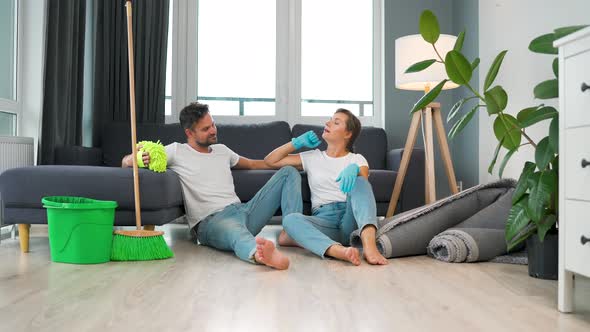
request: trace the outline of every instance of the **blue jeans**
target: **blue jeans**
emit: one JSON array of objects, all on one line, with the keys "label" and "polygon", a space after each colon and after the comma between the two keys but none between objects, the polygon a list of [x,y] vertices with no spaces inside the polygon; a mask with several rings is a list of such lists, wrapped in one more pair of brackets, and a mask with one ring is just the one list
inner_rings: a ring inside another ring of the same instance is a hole
[{"label": "blue jeans", "polygon": [[363,177],[358,177],[352,191],[348,193],[346,202],[335,202],[314,208],[311,216],[307,216],[300,213],[289,214],[284,217],[282,223],[287,234],[300,245],[321,257],[325,257],[325,254],[329,247],[335,244],[349,245],[351,233],[358,228],[362,229],[369,224],[377,227],[376,206],[374,195],[370,183]]},{"label": "blue jeans", "polygon": [[280,169],[271,178],[256,194],[248,203],[240,203],[229,205],[219,212],[209,215],[197,225],[197,239],[201,244],[225,251],[233,251],[240,259],[254,263],[254,254],[256,250],[255,236],[260,232],[280,206],[284,215],[302,211],[301,182],[300,174],[295,168],[288,166]]}]

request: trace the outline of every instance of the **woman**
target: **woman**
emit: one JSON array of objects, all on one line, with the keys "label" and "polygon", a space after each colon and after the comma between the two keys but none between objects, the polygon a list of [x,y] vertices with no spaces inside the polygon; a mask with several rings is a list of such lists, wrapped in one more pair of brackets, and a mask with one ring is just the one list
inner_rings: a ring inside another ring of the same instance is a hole
[{"label": "woman", "polygon": [[338,109],[326,124],[322,136],[327,143],[327,148],[324,152],[317,149],[297,154],[290,154],[303,147],[316,148],[321,142],[313,131],[309,131],[276,149],[266,156],[265,161],[271,167],[293,166],[306,171],[311,192],[312,216],[307,216],[296,212],[283,217],[283,230],[279,237],[279,245],[300,245],[321,257],[328,256],[347,261],[360,266],[360,254],[358,249],[348,246],[350,234],[356,229],[360,227],[364,258],[371,264],[384,265],[388,262],[377,250],[375,236],[377,227],[376,204],[372,189],[368,181],[369,169],[367,161],[362,155],[353,153],[353,145],[360,132],[361,126],[359,119],[347,109]]}]

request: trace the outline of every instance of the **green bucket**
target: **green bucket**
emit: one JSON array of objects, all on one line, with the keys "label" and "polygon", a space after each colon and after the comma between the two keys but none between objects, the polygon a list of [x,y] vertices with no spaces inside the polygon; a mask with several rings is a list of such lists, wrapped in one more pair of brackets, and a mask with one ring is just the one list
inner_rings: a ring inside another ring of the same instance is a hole
[{"label": "green bucket", "polygon": [[42,202],[47,210],[49,241],[52,261],[65,263],[86,264],[104,263],[110,260],[113,234],[114,216],[117,201],[103,201],[80,197],[59,196],[43,197]]}]

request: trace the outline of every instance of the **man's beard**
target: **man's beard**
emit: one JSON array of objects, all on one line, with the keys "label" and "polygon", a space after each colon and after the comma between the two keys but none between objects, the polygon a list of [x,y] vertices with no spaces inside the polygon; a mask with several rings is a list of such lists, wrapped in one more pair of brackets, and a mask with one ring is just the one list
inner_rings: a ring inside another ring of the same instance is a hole
[{"label": "man's beard", "polygon": [[215,135],[216,136],[211,136],[207,138],[207,140],[202,142],[196,141],[196,144],[202,147],[208,147],[213,144],[216,144],[217,142],[217,136]]}]

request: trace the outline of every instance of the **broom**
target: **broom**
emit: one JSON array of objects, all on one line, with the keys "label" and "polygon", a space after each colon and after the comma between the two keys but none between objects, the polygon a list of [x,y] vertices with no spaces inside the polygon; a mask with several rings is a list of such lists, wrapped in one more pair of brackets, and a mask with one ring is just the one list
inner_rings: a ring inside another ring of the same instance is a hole
[{"label": "broom", "polygon": [[129,76],[130,86],[130,105],[131,135],[132,145],[135,210],[136,220],[136,230],[128,230],[130,231],[118,230],[114,231],[113,243],[111,260],[118,261],[138,261],[170,258],[174,255],[166,243],[163,237],[164,232],[158,231],[142,230],[139,185],[137,156],[136,129],[135,96],[133,49],[131,1],[127,0],[126,4],[128,39]]}]

